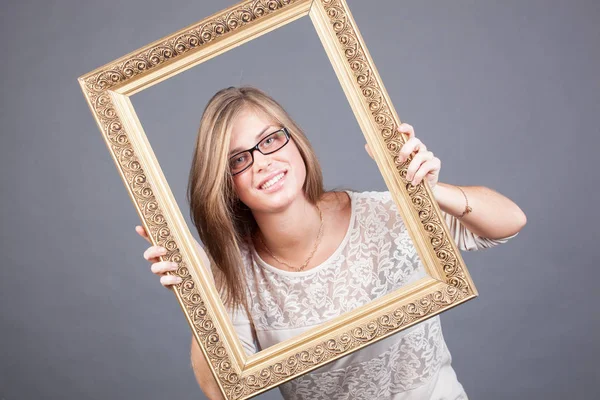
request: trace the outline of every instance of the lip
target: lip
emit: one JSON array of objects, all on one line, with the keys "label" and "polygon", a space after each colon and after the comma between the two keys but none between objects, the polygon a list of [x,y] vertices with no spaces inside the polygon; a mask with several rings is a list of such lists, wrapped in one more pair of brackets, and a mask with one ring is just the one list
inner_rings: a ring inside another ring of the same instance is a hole
[{"label": "lip", "polygon": [[257,185],[257,188],[260,190],[264,190],[260,188],[263,186],[261,185],[263,185],[270,180],[276,176],[282,173],[284,173],[284,178],[288,171],[285,169],[283,170],[279,170],[269,175]]}]

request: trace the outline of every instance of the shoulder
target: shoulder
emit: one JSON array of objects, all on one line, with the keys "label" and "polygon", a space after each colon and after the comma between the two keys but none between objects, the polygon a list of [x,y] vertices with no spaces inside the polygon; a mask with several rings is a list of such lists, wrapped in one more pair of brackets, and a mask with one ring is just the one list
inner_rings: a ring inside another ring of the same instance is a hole
[{"label": "shoulder", "polygon": [[319,202],[320,206],[324,209],[331,210],[343,210],[350,207],[351,201],[349,195],[351,194],[344,191],[328,191],[323,194]]},{"label": "shoulder", "polygon": [[350,202],[350,198],[360,200],[388,201],[392,201],[391,193],[388,191],[365,191],[343,190],[338,191],[331,191],[324,193],[321,199],[324,203],[330,203],[345,204]]},{"label": "shoulder", "polygon": [[394,224],[397,222],[403,225],[403,221],[393,198],[389,191],[366,191],[362,192],[354,192],[352,196],[355,210],[358,219],[363,219],[370,223],[379,223]]},{"label": "shoulder", "polygon": [[349,191],[331,192],[326,193],[322,198],[321,204],[324,213],[335,220],[340,221],[340,226],[347,226],[342,221],[352,220],[354,214],[357,220],[367,219],[377,215],[386,220],[391,218],[398,219],[398,212],[394,201],[389,191]]},{"label": "shoulder", "polygon": [[394,204],[393,199],[389,191],[364,191],[360,192],[351,192],[352,199],[358,203],[367,204]]}]

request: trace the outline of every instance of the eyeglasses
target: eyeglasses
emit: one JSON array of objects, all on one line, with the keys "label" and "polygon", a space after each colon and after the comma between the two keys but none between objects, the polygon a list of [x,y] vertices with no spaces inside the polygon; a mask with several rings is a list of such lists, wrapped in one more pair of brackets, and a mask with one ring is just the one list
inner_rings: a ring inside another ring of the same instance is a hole
[{"label": "eyeglasses", "polygon": [[234,176],[248,169],[254,163],[254,151],[257,150],[264,155],[267,155],[275,152],[279,150],[289,142],[290,134],[286,127],[282,127],[282,128],[270,134],[264,138],[255,146],[247,150],[234,154],[229,160],[229,165],[232,176]]}]

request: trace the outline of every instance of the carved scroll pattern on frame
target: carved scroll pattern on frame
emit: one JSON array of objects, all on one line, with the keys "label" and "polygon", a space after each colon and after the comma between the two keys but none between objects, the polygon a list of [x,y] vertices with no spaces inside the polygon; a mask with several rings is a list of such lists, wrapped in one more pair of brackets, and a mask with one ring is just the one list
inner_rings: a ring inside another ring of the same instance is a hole
[{"label": "carved scroll pattern on frame", "polygon": [[[472,292],[454,253],[448,237],[444,232],[440,218],[434,213],[432,203],[427,197],[422,185],[413,186],[405,179],[408,162],[396,163],[396,167],[405,183],[412,202],[418,212],[420,220],[428,234],[436,255],[440,261],[445,273],[447,286],[416,301],[396,309],[387,314],[297,354],[251,375],[245,376],[236,389],[233,398],[238,398],[259,389],[274,385],[292,375],[298,374],[318,364],[331,359],[410,324],[424,317],[432,315],[464,298]],[[390,153],[395,160],[405,139],[397,133],[393,116],[362,48],[343,4],[338,0],[314,0],[322,3],[347,61],[353,72],[357,83]]]},{"label": "carved scroll pattern on frame", "polygon": [[450,238],[445,234],[442,226],[444,222],[435,214],[433,205],[426,195],[423,183],[414,187],[406,178],[406,174],[410,159],[403,162],[398,161],[397,157],[405,140],[398,132],[392,114],[367,58],[349,18],[345,6],[338,0],[320,0],[329,18],[343,52],[350,67],[354,74],[355,81],[359,88],[383,139],[389,153],[395,161],[396,167],[404,183],[416,211],[425,230],[428,234],[433,248],[438,259],[443,268],[446,278],[445,282],[467,293],[472,291],[451,245]]},{"label": "carved scroll pattern on frame", "polygon": [[[445,272],[447,287],[394,310],[387,314],[287,358],[257,372],[238,374],[231,365],[230,356],[225,348],[176,244],[122,123],[116,113],[108,90],[192,50],[204,45],[264,16],[281,9],[295,2],[283,0],[277,1],[255,0],[242,3],[237,7],[203,22],[140,53],[119,61],[85,80],[86,91],[106,139],[136,203],[143,215],[151,235],[157,244],[167,248],[168,254],[163,258],[180,264],[177,274],[183,278],[183,283],[175,287],[216,372],[228,398],[238,400],[266,387],[275,385],[331,359],[419,320],[455,303],[469,294],[470,289],[442,227],[442,222],[437,216],[421,185],[414,187],[405,180],[407,162],[395,164],[405,184],[414,206]],[[397,132],[392,114],[358,39],[343,3],[338,0],[315,0],[323,3],[339,43],[354,74],[357,83],[392,157],[396,157],[404,141]]]},{"label": "carved scroll pattern on frame", "polygon": [[176,244],[139,160],[134,151],[124,127],[116,112],[108,90],[194,49],[207,44],[247,24],[296,2],[295,0],[254,0],[245,2],[223,14],[203,22],[180,34],[115,64],[85,79],[86,91],[93,109],[109,147],[128,186],[136,203],[146,222],[150,235],[158,245],[165,247],[168,252],[163,258],[180,264],[177,274],[183,278],[183,283],[173,288],[177,290],[208,355],[210,361],[218,375],[221,383],[227,392],[231,392],[239,382],[240,375],[233,369],[227,352],[193,280]]},{"label": "carved scroll pattern on frame", "polygon": [[342,354],[367,344],[377,338],[382,338],[398,329],[409,325],[426,316],[433,315],[438,311],[455,303],[466,296],[454,286],[447,286],[443,289],[427,295],[417,301],[398,308],[385,315],[354,328],[332,339],[322,342],[317,345],[298,353],[256,373],[245,375],[240,383],[231,394],[231,399],[238,399],[263,388],[279,384],[293,375],[301,374],[305,371],[323,363],[334,359]]}]

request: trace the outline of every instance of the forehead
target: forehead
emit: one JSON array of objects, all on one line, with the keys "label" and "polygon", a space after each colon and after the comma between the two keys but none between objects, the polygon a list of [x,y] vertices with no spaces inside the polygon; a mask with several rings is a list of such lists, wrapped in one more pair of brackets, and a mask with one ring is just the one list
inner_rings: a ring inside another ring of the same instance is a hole
[{"label": "forehead", "polygon": [[276,118],[272,117],[265,112],[254,107],[245,107],[232,122],[231,132],[230,147],[246,143],[251,145],[255,143],[248,143],[253,142],[258,134],[263,131],[267,127],[280,125]]}]

